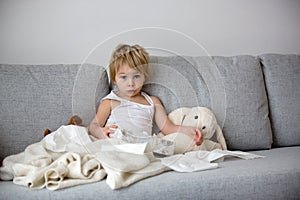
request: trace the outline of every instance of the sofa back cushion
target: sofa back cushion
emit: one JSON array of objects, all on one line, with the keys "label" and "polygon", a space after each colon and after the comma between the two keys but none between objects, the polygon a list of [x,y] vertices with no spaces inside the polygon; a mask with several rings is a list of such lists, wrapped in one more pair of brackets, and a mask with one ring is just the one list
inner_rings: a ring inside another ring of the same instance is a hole
[{"label": "sofa back cushion", "polygon": [[272,124],[272,128],[275,147],[287,146],[296,145],[300,145],[300,83],[300,55],[289,55],[269,54],[265,54],[260,56],[263,68],[265,78],[265,82],[268,96],[269,100],[270,114],[270,119]]},{"label": "sofa back cushion", "polygon": [[[206,84],[201,75],[198,71],[194,64],[188,61],[186,57],[163,57],[151,56],[150,59],[149,78],[144,85],[143,90],[147,92],[148,94],[156,96],[160,99],[164,106],[167,113],[169,113],[177,108],[182,107],[190,107],[202,105],[203,106],[210,107],[210,101],[208,89]],[[153,132],[158,134],[159,130],[154,122]]]},{"label": "sofa back cushion", "polygon": [[159,97],[164,105],[168,113],[173,110],[179,107],[187,107],[202,106],[210,108],[215,114],[219,124],[223,128],[223,132],[229,149],[238,150],[268,149],[271,147],[272,137],[268,112],[268,104],[261,66],[258,58],[251,56],[219,57],[161,57],[151,56],[150,78],[143,89],[150,94]]},{"label": "sofa back cushion", "polygon": [[108,93],[108,79],[105,69],[99,66],[90,64],[76,65],[69,64],[67,65],[0,65],[0,121],[1,119],[0,130],[1,141],[0,150],[0,158],[23,151],[28,145],[41,140],[44,130],[48,128],[53,131],[62,125],[67,124],[71,116],[77,114],[83,119],[84,125],[88,124],[95,114],[97,106],[101,98]]}]

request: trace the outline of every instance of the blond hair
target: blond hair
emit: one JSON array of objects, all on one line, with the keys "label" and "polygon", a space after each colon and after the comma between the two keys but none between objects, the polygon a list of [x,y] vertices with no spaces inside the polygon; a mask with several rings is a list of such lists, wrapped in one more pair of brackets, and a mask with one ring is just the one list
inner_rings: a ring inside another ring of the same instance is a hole
[{"label": "blond hair", "polygon": [[138,71],[144,75],[146,79],[149,75],[148,72],[149,56],[145,49],[139,45],[133,45],[131,46],[127,44],[119,44],[115,49],[112,54],[110,59],[109,70],[111,80],[113,81],[114,83],[116,74],[121,66],[125,64],[128,64],[130,68],[134,69]]}]

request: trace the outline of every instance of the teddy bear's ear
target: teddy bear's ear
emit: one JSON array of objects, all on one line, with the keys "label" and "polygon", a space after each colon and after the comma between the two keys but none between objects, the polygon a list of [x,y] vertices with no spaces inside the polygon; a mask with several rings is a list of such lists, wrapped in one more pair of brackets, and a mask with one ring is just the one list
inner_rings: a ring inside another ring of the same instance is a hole
[{"label": "teddy bear's ear", "polygon": [[221,145],[222,150],[227,150],[227,147],[225,139],[221,129],[219,125],[217,125],[216,131],[216,135],[218,143]]},{"label": "teddy bear's ear", "polygon": [[169,112],[168,118],[176,125],[181,125],[186,115],[190,112],[191,108],[181,107],[183,108],[179,108],[175,110],[170,113]]}]

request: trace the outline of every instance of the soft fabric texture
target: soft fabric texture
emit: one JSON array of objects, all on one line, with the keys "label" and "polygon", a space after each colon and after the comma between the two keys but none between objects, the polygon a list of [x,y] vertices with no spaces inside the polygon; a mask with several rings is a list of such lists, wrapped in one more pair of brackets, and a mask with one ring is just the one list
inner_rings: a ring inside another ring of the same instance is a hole
[{"label": "soft fabric texture", "polygon": [[[35,189],[41,189],[45,187],[51,190],[55,190],[76,185],[100,181],[107,175],[106,183],[113,189],[117,189],[128,186],[138,181],[161,173],[170,169],[181,171],[180,166],[184,171],[187,166],[181,166],[186,162],[187,156],[191,165],[198,165],[189,172],[216,168],[215,164],[208,165],[210,162],[220,158],[217,152],[204,152],[205,156],[198,155],[191,159],[190,154],[185,155],[181,158],[173,157],[166,158],[163,162],[154,156],[148,143],[137,144],[123,143],[123,141],[113,139],[99,140],[94,140],[89,136],[86,128],[72,125],[60,127],[58,130],[46,136],[41,142],[35,143],[27,147],[25,151],[16,155],[11,155],[4,160],[3,167],[0,168],[0,178],[3,180],[12,180],[16,184]],[[229,154],[224,151],[221,157]],[[206,159],[214,157],[217,159]],[[126,148],[122,147],[124,144]]]},{"label": "soft fabric texture", "polygon": [[[207,87],[201,74],[197,70],[195,66],[183,57],[167,57],[151,56],[150,61],[149,74],[149,78],[144,85],[142,90],[150,94],[158,97],[161,101],[165,108],[167,113],[169,113],[177,108],[182,107],[190,107],[199,106],[210,107],[210,101],[211,101]],[[152,131],[158,134],[159,130],[155,124]]]},{"label": "soft fabric texture", "polygon": [[300,147],[287,147],[261,151],[257,151],[249,152],[258,155],[266,156],[262,159],[246,160],[242,159],[230,158],[224,162],[218,163],[219,169],[187,173],[180,173],[173,171],[166,172],[156,176],[145,179],[122,189],[112,191],[105,181],[77,186],[55,191],[41,190],[30,191],[27,187],[19,187],[15,185],[10,181],[0,181],[0,192],[1,198],[14,200],[38,198],[56,200],[66,196],[71,199],[82,199],[93,200],[98,196],[104,199],[124,199],[128,200],[137,199],[193,199],[197,198],[210,199],[255,199],[259,200],[270,199],[297,199],[300,195],[300,182],[299,155]]},{"label": "soft fabric texture", "polygon": [[218,123],[221,127],[226,140],[228,149],[237,150],[270,149],[272,142],[272,134],[270,124],[268,109],[268,101],[265,89],[263,75],[258,57],[246,56],[220,57],[152,57],[151,63],[150,78],[145,86],[145,91],[152,95],[160,97],[168,113],[180,107],[188,107],[201,106],[210,108],[216,116]]},{"label": "soft fabric texture", "polygon": [[[76,185],[100,181],[107,175],[107,182],[111,189],[118,189],[129,185],[144,178],[158,174],[169,169],[153,156],[146,144],[144,145],[126,144],[126,149],[118,146],[123,146],[122,142],[111,139],[107,140],[98,140],[94,141],[89,136],[86,128],[77,126],[70,125],[60,127],[58,130],[48,135],[41,141],[28,146],[25,151],[15,155],[12,155],[4,159],[3,165],[0,169],[0,176],[1,180],[12,180],[16,184],[25,186],[35,189],[41,189],[45,187],[51,190],[55,190]],[[135,150],[143,153],[137,154],[130,150]]]},{"label": "soft fabric texture", "polygon": [[[175,143],[175,153],[184,153],[188,151],[195,150],[202,150],[211,151],[215,149],[221,149],[226,150],[227,148],[226,142],[221,129],[217,122],[215,115],[213,114],[211,110],[205,107],[201,107],[193,107],[189,108],[185,107],[179,108],[169,113],[168,118],[176,125],[194,127],[200,130],[202,135],[203,140],[201,145],[197,146],[192,138],[183,133],[178,132],[167,135],[163,138],[171,141]],[[212,141],[215,139],[217,141]]]},{"label": "soft fabric texture", "polygon": [[[268,102],[266,94],[263,76],[258,57],[244,55],[244,56],[223,57],[219,56],[213,56],[212,61],[219,72],[219,76],[216,81],[221,81],[223,84],[226,98],[222,99],[225,106],[225,116],[223,129],[223,133],[227,142],[228,149],[250,150],[259,149],[270,149],[272,142],[272,135],[268,113]],[[198,68],[200,71],[208,69],[204,65],[200,56],[194,60],[198,64]],[[210,67],[214,67],[212,64]]]},{"label": "soft fabric texture", "polygon": [[132,133],[133,135],[137,136],[141,136],[146,134],[148,135],[152,135],[152,128],[154,112],[154,104],[150,96],[144,92],[141,92],[141,95],[148,101],[149,105],[140,104],[135,102],[130,101],[122,98],[117,95],[118,91],[111,91],[111,93],[103,98],[103,99],[115,100],[120,102],[120,105],[116,106],[111,112],[107,120],[106,125],[116,124],[120,128]]},{"label": "soft fabric texture", "polygon": [[42,139],[44,130],[48,128],[53,131],[62,125],[67,124],[70,117],[76,114],[82,118],[85,125],[89,124],[95,114],[100,100],[108,93],[109,87],[107,74],[104,68],[100,66],[91,64],[78,64],[36,65],[6,65],[2,64],[0,67],[0,94],[0,117],[1,121],[0,132],[1,139],[0,152],[0,160],[6,156],[24,151],[25,147]]},{"label": "soft fabric texture", "polygon": [[191,172],[204,170],[217,168],[218,167],[218,163],[211,163],[214,161],[223,161],[225,157],[238,157],[244,159],[248,159],[263,158],[263,156],[261,156],[249,153],[248,152],[230,151],[218,149],[216,149],[212,151],[201,151],[203,150],[189,152],[184,154],[179,154],[168,157],[162,158],[162,164],[163,164],[178,172]]},{"label": "soft fabric texture", "polygon": [[[262,159],[247,160],[232,158],[218,164],[218,169],[187,173],[181,173],[170,171],[142,180],[121,189],[112,191],[110,187],[105,180],[52,191],[46,189],[32,190],[26,187],[16,185],[11,181],[0,181],[0,198],[14,200],[32,199],[57,200],[65,198],[95,200],[95,198],[120,200],[145,199],[157,200],[162,199],[222,199],[226,200],[253,199],[259,200],[272,199],[299,199],[300,193],[300,171],[299,158],[300,146],[275,148],[268,150],[252,151],[251,153],[266,156]],[[245,148],[250,148],[249,143],[251,143],[251,148],[259,148],[266,141],[258,136],[257,141],[247,141],[253,139],[252,134],[258,128],[252,124],[254,116],[249,112],[249,108],[255,108],[258,115],[265,112],[265,104],[258,108],[254,105],[260,101],[241,101],[240,98],[249,96],[249,92],[262,90],[263,84],[243,84],[243,81],[237,81],[231,71],[236,72],[235,67],[240,65],[245,67],[249,77],[255,76],[253,80],[260,80],[260,73],[256,67],[246,67],[245,56],[235,56],[224,59],[227,65],[229,60],[233,60],[234,67],[227,66],[221,73],[215,65],[204,57],[198,57],[199,68],[184,57],[156,57],[151,60],[155,63],[160,62],[163,66],[157,65],[158,70],[150,71],[158,77],[151,78],[145,87],[146,92],[157,96],[163,101],[168,113],[179,107],[185,106],[190,107],[199,105],[212,108],[221,127],[238,126],[242,133],[234,132],[225,132],[233,142],[228,148],[234,147],[239,140]],[[53,131],[60,126],[67,123],[72,113],[68,114],[72,104],[71,98],[65,97],[71,86],[64,82],[71,77],[75,78],[77,68],[60,65],[53,69],[51,65],[39,65],[39,74],[29,75],[30,70],[38,66],[27,64],[29,65],[1,65],[0,70],[0,122],[0,155],[2,160],[5,156],[24,151],[26,146],[40,140],[46,127]],[[80,80],[84,81],[89,86],[77,85],[75,91],[79,94],[88,95],[98,90],[94,104],[96,109],[99,100],[109,92],[106,84],[107,74],[103,73],[95,90],[92,81],[84,78],[85,73],[81,73]],[[271,60],[281,60],[286,66],[281,69],[283,74],[277,73],[295,82],[293,78],[299,68],[291,68],[287,66],[293,63],[288,55],[273,54]],[[275,124],[271,124],[274,135],[274,142],[279,141],[276,137],[280,136],[280,142],[293,144],[300,139],[290,140],[299,128],[291,126],[286,130],[274,132]],[[276,99],[289,104],[288,108],[297,108],[299,104],[292,91],[284,97]],[[234,114],[233,112],[227,117],[225,110],[226,101],[230,101],[231,105],[238,109],[237,113],[244,113],[241,119],[231,119]],[[224,90],[224,82],[219,82],[221,74],[229,79],[232,74],[232,88],[228,87]],[[47,85],[35,84],[29,77],[35,77],[40,83],[44,81]],[[78,108],[90,98],[83,98],[81,103],[78,98],[76,108]],[[283,116],[288,124],[294,120],[289,117]],[[270,116],[275,115],[274,108],[270,107]],[[52,70],[57,71],[56,75],[47,72]],[[286,73],[285,68],[296,71]],[[269,62],[268,67],[272,68],[271,64],[277,62]],[[111,145],[105,147],[106,151],[110,149]],[[266,133],[265,131],[255,133],[257,134]],[[244,137],[248,132],[252,135]],[[276,81],[276,87],[281,89]],[[290,116],[295,114],[293,109]],[[201,69],[201,76],[197,71]],[[269,92],[267,97],[272,98]],[[264,60],[260,60],[263,66]],[[248,125],[247,114],[250,124]],[[247,76],[245,80],[249,83]],[[239,73],[234,75],[239,77]],[[286,59],[291,61],[282,61]]]},{"label": "soft fabric texture", "polygon": [[274,146],[278,147],[294,145],[300,145],[300,83],[300,55],[287,55],[269,54],[265,54],[260,56],[264,74],[265,78],[266,88],[269,100],[270,113],[270,117],[272,124],[272,129],[274,137]]}]

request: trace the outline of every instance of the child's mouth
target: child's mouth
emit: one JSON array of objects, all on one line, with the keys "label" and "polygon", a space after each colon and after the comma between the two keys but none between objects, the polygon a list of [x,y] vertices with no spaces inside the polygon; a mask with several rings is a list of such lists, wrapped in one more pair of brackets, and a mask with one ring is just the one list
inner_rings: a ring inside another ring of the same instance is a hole
[{"label": "child's mouth", "polygon": [[134,90],[129,90],[126,92],[130,93],[134,93],[136,91]]}]

